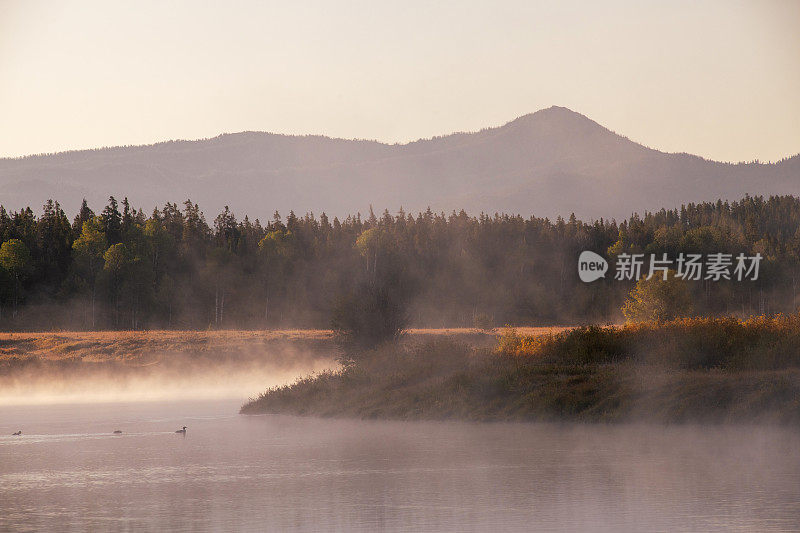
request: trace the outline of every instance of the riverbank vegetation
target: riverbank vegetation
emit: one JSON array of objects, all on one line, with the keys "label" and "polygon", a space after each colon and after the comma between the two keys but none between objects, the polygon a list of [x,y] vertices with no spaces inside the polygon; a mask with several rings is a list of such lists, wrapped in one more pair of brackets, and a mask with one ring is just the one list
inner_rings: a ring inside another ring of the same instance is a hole
[{"label": "riverbank vegetation", "polygon": [[[125,359],[130,362],[152,359],[152,355],[187,354],[205,354],[209,357],[238,352],[248,353],[252,356],[267,357],[274,349],[289,350],[299,353],[324,354],[325,358],[332,360],[337,348],[334,330],[253,330],[157,331],[108,331],[0,332],[0,362],[39,360],[43,361],[76,360],[94,364]],[[406,340],[417,343],[444,338],[454,339],[471,345],[486,347],[491,346],[500,330],[477,330],[469,328],[451,328],[447,329],[410,329],[403,332]],[[519,328],[520,332],[529,335],[539,335],[563,331],[568,328],[562,327],[533,327]]]},{"label": "riverbank vegetation", "polygon": [[800,423],[800,315],[742,320],[727,318],[686,319],[660,323],[644,323],[613,327],[582,327],[547,335],[523,335],[509,328],[492,348],[480,348],[455,340],[442,338],[419,343],[407,342],[384,344],[339,371],[330,371],[304,378],[291,385],[270,389],[242,407],[242,414],[275,413],[322,416],[407,419],[536,420],[690,422],[749,422]]},{"label": "riverbank vegetation", "polygon": [[146,332],[132,331],[108,331],[94,332],[72,331],[42,332],[0,332],[0,369],[3,365],[36,360],[46,362],[69,360],[94,364],[116,361],[126,361],[132,364],[147,364],[156,359],[180,355],[194,355],[198,357],[217,357],[221,359],[237,354],[246,354],[250,357],[268,356],[270,351],[286,351],[290,349],[297,353],[322,354],[329,358],[333,349],[332,334],[331,330],[282,330],[260,331],[225,330],[199,331],[161,331],[151,330]]}]

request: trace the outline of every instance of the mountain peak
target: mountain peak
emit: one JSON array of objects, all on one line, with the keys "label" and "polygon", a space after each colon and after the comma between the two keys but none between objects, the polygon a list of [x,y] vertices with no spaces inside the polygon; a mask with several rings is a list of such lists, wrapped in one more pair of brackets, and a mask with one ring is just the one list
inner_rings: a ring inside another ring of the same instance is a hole
[{"label": "mountain peak", "polygon": [[539,143],[548,146],[556,146],[560,148],[578,149],[587,144],[599,146],[622,141],[621,137],[587,117],[565,107],[551,106],[551,107],[521,116],[501,128],[501,133],[512,136],[529,143]]},{"label": "mountain peak", "polygon": [[554,105],[547,108],[541,109],[531,114],[534,115],[549,115],[560,116],[578,116],[583,118],[587,118],[586,117],[566,107]]},{"label": "mountain peak", "polygon": [[519,126],[543,126],[552,127],[559,126],[567,128],[574,128],[576,127],[608,130],[596,122],[585,116],[568,108],[559,106],[553,106],[520,116],[506,125],[508,126],[516,125]]}]

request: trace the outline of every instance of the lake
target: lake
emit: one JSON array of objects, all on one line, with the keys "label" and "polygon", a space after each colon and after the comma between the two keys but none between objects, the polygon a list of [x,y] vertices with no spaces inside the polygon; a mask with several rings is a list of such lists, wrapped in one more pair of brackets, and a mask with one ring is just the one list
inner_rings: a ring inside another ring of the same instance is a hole
[{"label": "lake", "polygon": [[[800,431],[789,428],[723,426],[563,425],[558,424],[358,421],[271,416],[238,416],[239,399],[208,402],[148,402],[0,407],[0,530],[230,530],[553,531],[783,531],[800,529]],[[184,425],[189,427],[185,436],[173,432]]]}]

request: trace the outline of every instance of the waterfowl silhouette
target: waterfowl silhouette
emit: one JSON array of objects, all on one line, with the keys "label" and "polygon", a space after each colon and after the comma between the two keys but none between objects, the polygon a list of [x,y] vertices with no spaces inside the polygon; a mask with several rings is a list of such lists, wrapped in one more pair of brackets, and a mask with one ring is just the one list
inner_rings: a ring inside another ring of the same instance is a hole
[{"label": "waterfowl silhouette", "polygon": [[19,431],[12,433],[12,436],[20,436],[22,435],[22,431],[21,430],[17,430]]},{"label": "waterfowl silhouette", "polygon": [[187,428],[186,426],[183,426],[182,429],[174,431],[176,432],[174,433],[184,434],[185,436]]},{"label": "waterfowl silhouette", "polygon": [[120,430],[115,430],[114,429],[113,434],[121,434],[124,433]]}]

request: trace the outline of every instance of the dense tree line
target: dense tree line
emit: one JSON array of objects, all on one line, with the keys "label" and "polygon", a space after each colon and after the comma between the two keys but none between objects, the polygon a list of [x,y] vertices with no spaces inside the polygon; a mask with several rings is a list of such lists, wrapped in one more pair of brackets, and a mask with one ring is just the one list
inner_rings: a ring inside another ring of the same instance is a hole
[{"label": "dense tree line", "polygon": [[412,326],[445,326],[566,323],[615,320],[632,282],[614,280],[612,275],[589,285],[578,280],[575,261],[582,250],[594,250],[611,258],[622,253],[761,253],[764,259],[758,281],[699,281],[691,284],[693,308],[698,314],[769,314],[796,310],[800,251],[800,199],[789,196],[691,204],[675,209],[630,216],[629,220],[580,222],[573,216],[552,220],[503,214],[470,216],[465,213],[372,214],[342,219],[290,213],[264,222],[238,218],[227,208],[209,224],[198,206],[188,200],[181,206],[170,203],[148,215],[114,198],[97,214],[84,202],[72,222],[58,203],[48,200],[38,218],[30,207],[10,214],[0,206],[0,326],[4,329],[91,328],[327,327],[338,301],[358,296],[360,287],[372,287],[374,292],[405,303]]}]

